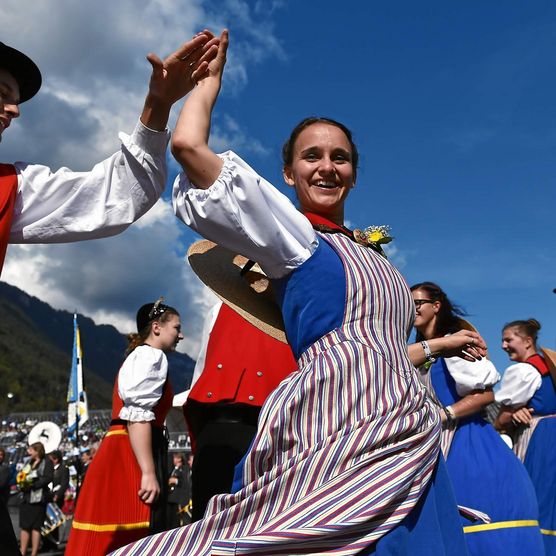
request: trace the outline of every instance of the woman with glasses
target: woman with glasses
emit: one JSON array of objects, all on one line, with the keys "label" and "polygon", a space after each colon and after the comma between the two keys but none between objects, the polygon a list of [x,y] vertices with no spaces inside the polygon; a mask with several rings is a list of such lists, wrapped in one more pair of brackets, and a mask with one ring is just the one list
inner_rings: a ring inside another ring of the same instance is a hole
[{"label": "woman with glasses", "polygon": [[[174,185],[174,207],[179,218],[208,238],[257,262],[271,280],[283,316],[287,337],[299,365],[269,396],[262,408],[252,445],[236,469],[233,492],[212,497],[203,519],[184,528],[149,537],[116,552],[123,556],[141,555],[307,554],[444,556],[465,554],[465,544],[455,503],[439,448],[440,416],[417,377],[407,350],[407,337],[416,311],[406,282],[371,241],[344,227],[344,205],[357,177],[357,150],[350,131],[343,124],[327,118],[308,118],[297,124],[283,148],[283,174],[287,185],[295,188],[300,210],[233,152],[217,155],[208,146],[211,113],[220,89],[228,40],[224,32],[215,62],[209,66],[209,76],[196,88],[182,110],[174,135],[173,154],[185,169]],[[475,341],[479,357],[485,347],[478,333],[456,338],[460,345]]]},{"label": "woman with glasses", "polygon": [[163,430],[165,418],[172,405],[173,393],[168,377],[168,365],[166,353],[173,351],[183,337],[179,314],[175,309],[162,303],[161,300],[144,305],[137,312],[137,333],[129,335],[128,355],[119,371],[114,387],[111,424],[91,464],[79,495],[66,554],[85,556],[103,556],[112,550],[152,533],[166,530],[167,443]]},{"label": "woman with glasses", "polygon": [[501,386],[496,395],[496,401],[502,404],[495,424],[500,431],[511,435],[514,441],[514,450],[525,466],[535,486],[540,509],[540,525],[547,555],[552,556],[556,555],[556,392],[553,373],[556,368],[556,352],[537,348],[537,339],[541,324],[535,319],[512,321],[504,326],[502,334],[502,349],[506,351],[512,363],[505,371]]},{"label": "woman with glasses", "polygon": [[431,356],[429,362],[419,367],[420,375],[440,409],[443,423],[442,448],[455,491],[458,504],[485,512],[492,519],[489,525],[479,525],[466,521],[464,531],[470,556],[505,555],[544,555],[538,523],[537,501],[531,482],[523,466],[492,427],[481,417],[481,409],[494,401],[493,387],[500,378],[493,364],[486,358],[472,362],[459,357],[438,357],[434,343],[437,339],[447,338],[471,326],[462,319],[463,311],[454,305],[439,286],[431,282],[422,282],[411,287],[416,310],[415,326],[417,342],[430,346]]}]

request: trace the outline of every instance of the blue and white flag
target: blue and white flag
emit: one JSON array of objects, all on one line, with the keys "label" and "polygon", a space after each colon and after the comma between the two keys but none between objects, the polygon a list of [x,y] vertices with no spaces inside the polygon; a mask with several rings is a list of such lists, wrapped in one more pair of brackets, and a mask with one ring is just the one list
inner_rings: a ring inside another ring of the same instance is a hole
[{"label": "blue and white flag", "polygon": [[74,313],[74,338],[71,373],[69,382],[67,399],[68,405],[68,432],[73,432],[75,429],[77,412],[79,414],[79,428],[89,419],[87,399],[83,386],[82,353],[79,328],[77,322],[77,315]]}]

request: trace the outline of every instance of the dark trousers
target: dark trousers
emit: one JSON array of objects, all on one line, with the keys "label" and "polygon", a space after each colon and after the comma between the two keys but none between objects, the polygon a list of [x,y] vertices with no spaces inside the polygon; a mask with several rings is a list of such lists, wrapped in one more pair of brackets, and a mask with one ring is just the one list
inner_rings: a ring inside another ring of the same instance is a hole
[{"label": "dark trousers", "polygon": [[19,546],[13,528],[7,505],[2,502],[0,505],[0,553],[4,556],[20,556]]},{"label": "dark trousers", "polygon": [[196,449],[192,469],[192,521],[196,521],[202,518],[209,500],[215,494],[229,493],[233,482],[234,468],[238,464],[249,448],[257,429],[256,424],[252,423],[222,421],[216,420],[205,424],[196,436]]}]

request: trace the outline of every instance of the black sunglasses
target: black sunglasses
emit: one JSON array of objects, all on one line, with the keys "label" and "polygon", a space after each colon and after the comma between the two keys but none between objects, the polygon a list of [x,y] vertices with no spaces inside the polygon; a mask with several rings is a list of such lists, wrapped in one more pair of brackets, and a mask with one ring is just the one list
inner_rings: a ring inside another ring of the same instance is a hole
[{"label": "black sunglasses", "polygon": [[436,302],[432,300],[428,300],[418,299],[416,300],[414,300],[414,305],[415,303],[416,308],[420,308],[423,305],[427,303],[431,303],[432,304]]}]

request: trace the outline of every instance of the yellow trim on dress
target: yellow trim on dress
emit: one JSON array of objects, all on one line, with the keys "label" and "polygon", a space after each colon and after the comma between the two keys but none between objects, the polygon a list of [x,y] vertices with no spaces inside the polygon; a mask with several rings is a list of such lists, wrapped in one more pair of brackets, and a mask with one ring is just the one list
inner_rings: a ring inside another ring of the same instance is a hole
[{"label": "yellow trim on dress", "polygon": [[556,530],[552,530],[544,529],[541,528],[540,530],[543,535],[554,536],[556,536]]},{"label": "yellow trim on dress", "polygon": [[146,528],[150,527],[150,522],[148,521],[124,524],[104,524],[102,525],[90,523],[86,523],[73,521],[72,527],[76,529],[92,531],[99,532],[107,532],[127,530],[132,530]]},{"label": "yellow trim on dress", "polygon": [[128,435],[128,431],[125,429],[117,429],[119,430],[115,430],[107,432],[105,436],[106,437],[114,435]]},{"label": "yellow trim on dress", "polygon": [[489,530],[523,527],[538,527],[540,523],[536,520],[515,520],[513,521],[506,521],[477,525],[467,526],[463,527],[464,533],[471,533],[484,531]]}]

